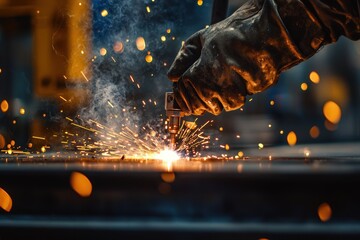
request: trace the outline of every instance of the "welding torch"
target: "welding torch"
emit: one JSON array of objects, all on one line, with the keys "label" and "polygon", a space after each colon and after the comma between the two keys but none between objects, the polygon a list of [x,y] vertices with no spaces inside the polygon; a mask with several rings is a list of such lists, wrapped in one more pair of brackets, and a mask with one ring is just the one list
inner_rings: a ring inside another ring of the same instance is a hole
[{"label": "welding torch", "polygon": [[178,132],[180,127],[181,119],[184,115],[176,101],[173,92],[166,92],[165,97],[165,105],[166,115],[168,119],[168,130],[170,134],[170,149],[175,151],[176,147],[176,135]]},{"label": "welding torch", "polygon": [[[165,105],[166,115],[169,121],[168,126],[168,130],[170,134],[170,149],[175,150],[176,148],[176,136],[178,132],[180,127],[181,119],[184,115],[176,101],[173,92],[165,92]],[[226,17],[228,6],[228,0],[214,0],[213,3],[212,13],[211,24],[214,24],[222,20]]]}]

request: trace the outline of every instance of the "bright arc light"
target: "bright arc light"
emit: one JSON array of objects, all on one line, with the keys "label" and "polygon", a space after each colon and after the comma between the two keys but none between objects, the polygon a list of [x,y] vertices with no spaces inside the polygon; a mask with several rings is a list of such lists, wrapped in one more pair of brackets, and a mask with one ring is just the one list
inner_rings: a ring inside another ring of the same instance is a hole
[{"label": "bright arc light", "polygon": [[175,161],[180,159],[180,157],[177,153],[177,152],[172,150],[166,149],[165,149],[155,156],[155,158],[160,160],[170,162]]}]

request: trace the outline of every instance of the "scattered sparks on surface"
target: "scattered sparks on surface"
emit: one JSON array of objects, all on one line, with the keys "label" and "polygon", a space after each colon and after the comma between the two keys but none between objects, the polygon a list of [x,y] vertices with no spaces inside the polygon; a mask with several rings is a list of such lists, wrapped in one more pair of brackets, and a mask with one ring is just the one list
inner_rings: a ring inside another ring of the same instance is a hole
[{"label": "scattered sparks on surface", "polygon": [[203,4],[203,0],[198,0],[197,3],[198,6],[202,6]]},{"label": "scattered sparks on surface", "polygon": [[259,143],[258,146],[259,149],[263,149],[264,148],[264,144],[263,143]]},{"label": "scattered sparks on surface", "polygon": [[274,106],[275,105],[275,101],[273,100],[271,100],[270,103],[271,106]]},{"label": "scattered sparks on surface", "polygon": [[165,42],[166,40],[166,36],[161,36],[160,40],[161,38],[161,41]]},{"label": "scattered sparks on surface", "polygon": [[19,111],[20,114],[23,115],[25,114],[25,109],[24,108],[20,108]]},{"label": "scattered sparks on surface", "polygon": [[149,6],[146,6],[146,10],[149,14],[151,11],[151,10]]}]

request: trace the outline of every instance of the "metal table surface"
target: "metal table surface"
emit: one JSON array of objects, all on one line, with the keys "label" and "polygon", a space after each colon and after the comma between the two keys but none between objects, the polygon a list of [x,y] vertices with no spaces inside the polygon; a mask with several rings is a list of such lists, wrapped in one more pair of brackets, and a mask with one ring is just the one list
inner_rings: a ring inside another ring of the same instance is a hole
[{"label": "metal table surface", "polygon": [[[278,147],[249,151],[249,156],[237,160],[209,159],[205,161],[184,159],[173,162],[154,160],[127,160],[104,158],[81,157],[70,154],[58,156],[52,153],[32,157],[4,155],[0,155],[0,188],[4,189],[11,197],[13,205],[10,212],[3,211],[0,207],[0,239],[21,239],[25,236],[32,239],[62,239],[66,238],[107,239],[127,239],[137,237],[152,239],[166,238],[177,239],[333,239],[358,239],[360,235],[360,210],[358,188],[360,181],[360,143],[346,144],[299,146],[294,148]],[[80,197],[70,185],[71,174],[75,172],[83,173],[91,183],[92,189],[90,197]],[[331,215],[328,221],[321,221],[319,217],[319,206],[325,203],[331,207]],[[304,155],[304,149],[312,154]]]}]

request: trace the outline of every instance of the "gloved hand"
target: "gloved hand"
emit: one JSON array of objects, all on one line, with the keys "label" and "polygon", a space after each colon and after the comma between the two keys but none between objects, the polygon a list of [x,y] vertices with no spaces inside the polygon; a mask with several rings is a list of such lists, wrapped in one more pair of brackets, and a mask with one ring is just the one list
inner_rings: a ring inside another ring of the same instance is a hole
[{"label": "gloved hand", "polygon": [[[240,108],[245,102],[246,95],[257,93],[263,91],[276,82],[281,72],[297,64],[313,55],[322,45],[337,40],[338,36],[344,33],[346,26],[339,24],[343,29],[324,29],[322,18],[327,18],[331,15],[335,15],[345,9],[326,9],[327,5],[323,4],[320,0],[313,0],[305,6],[304,1],[296,0],[251,0],[244,5],[228,18],[196,33],[186,40],[169,70],[168,76],[174,83],[174,93],[177,102],[186,115],[201,115],[206,111],[216,115],[220,114],[223,109],[230,111]],[[352,18],[353,28],[359,38],[359,17]],[[352,0],[337,1],[351,3]],[[358,0],[354,0],[352,4],[356,5]],[[354,14],[358,13],[355,8]],[[334,35],[335,30],[339,32]]]}]

